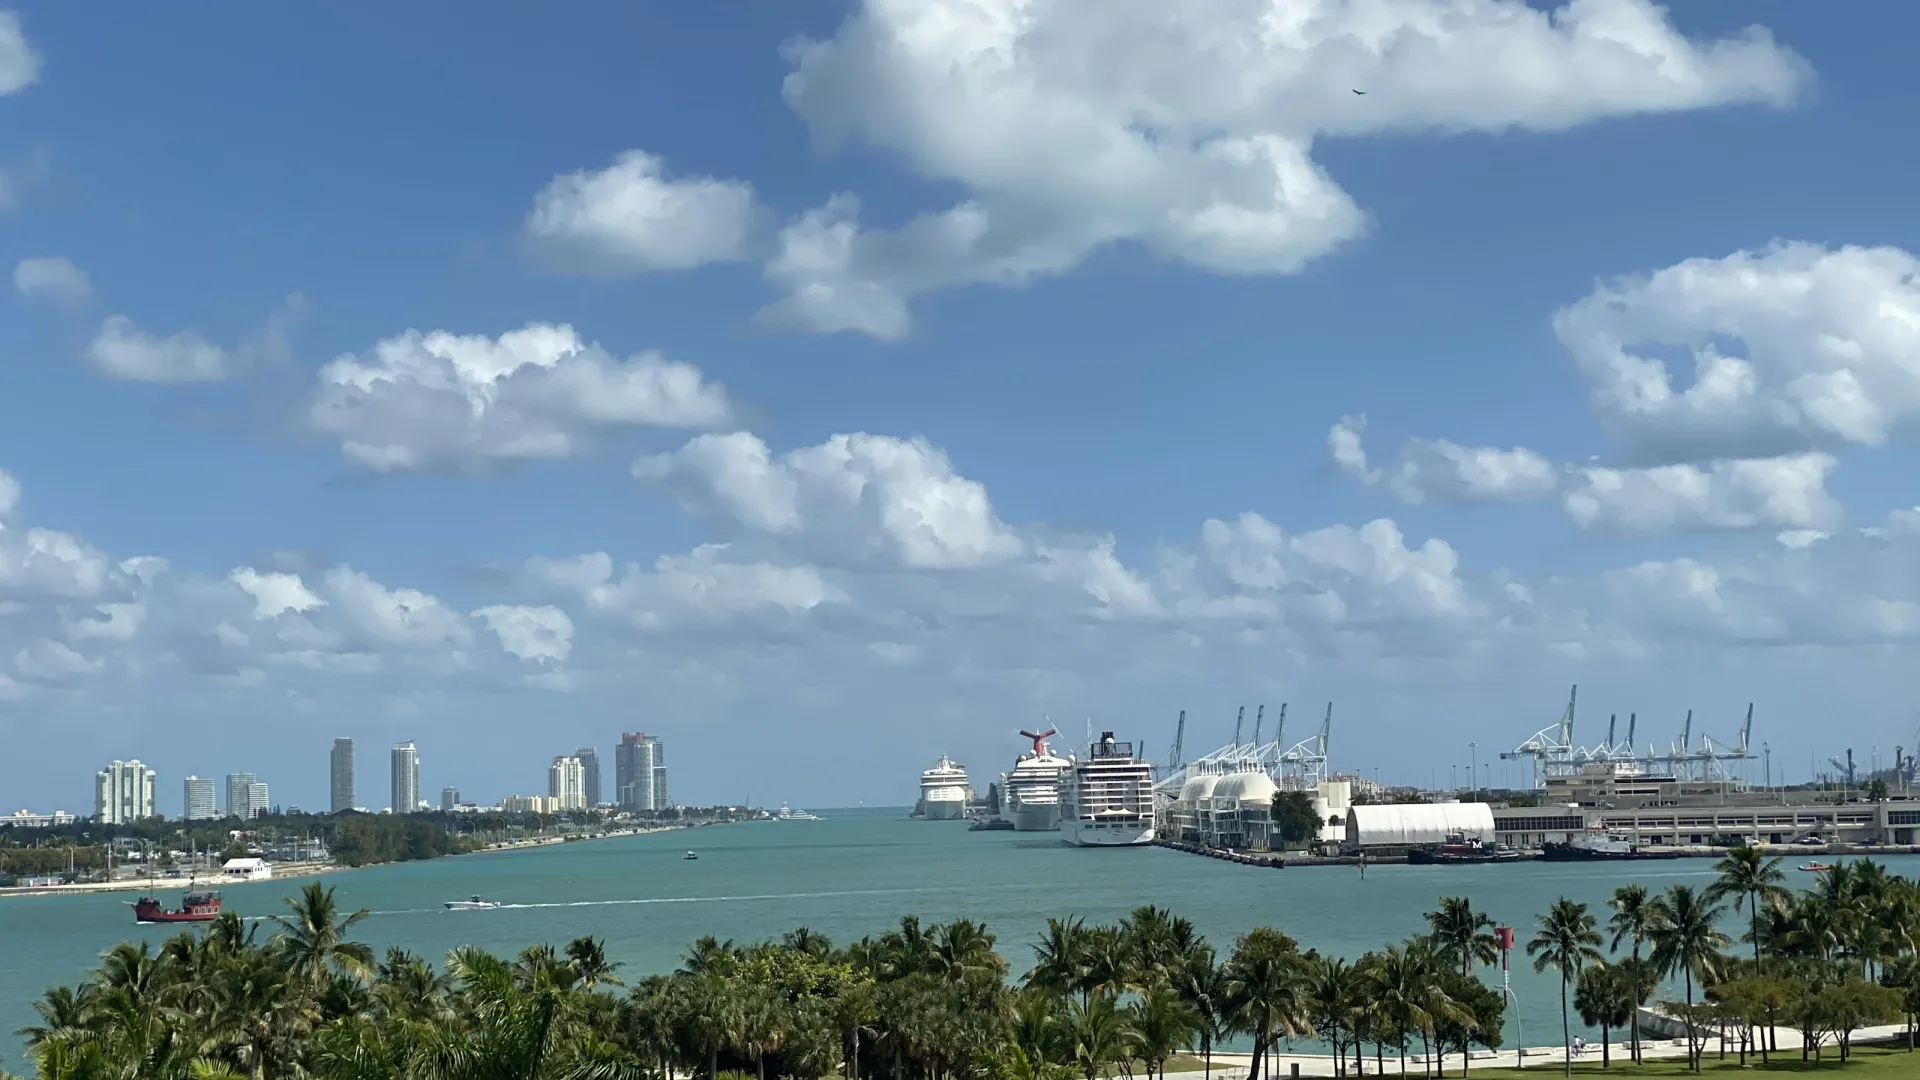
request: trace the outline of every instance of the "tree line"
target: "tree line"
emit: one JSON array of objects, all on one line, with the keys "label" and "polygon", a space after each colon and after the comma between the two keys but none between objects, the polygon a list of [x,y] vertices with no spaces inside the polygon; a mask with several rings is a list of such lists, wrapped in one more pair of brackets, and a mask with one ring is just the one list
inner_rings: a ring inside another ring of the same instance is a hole
[{"label": "tree line", "polygon": [[[1118,1074],[1156,1080],[1176,1065],[1212,1074],[1216,1048],[1236,1038],[1253,1051],[1246,1080],[1261,1080],[1271,1053],[1292,1038],[1317,1039],[1334,1053],[1337,1075],[1384,1076],[1418,1054],[1425,1075],[1443,1075],[1448,1056],[1466,1070],[1471,1051],[1500,1049],[1507,1002],[1479,973],[1501,957],[1493,920],[1464,897],[1441,898],[1419,934],[1351,960],[1323,954],[1270,927],[1253,928],[1220,952],[1183,917],[1149,905],[1110,925],[1051,919],[1017,979],[988,927],[968,919],[930,925],[908,916],[892,930],[840,946],[803,927],[778,940],[745,944],[700,938],[675,971],[624,981],[601,942],[588,936],[502,958],[474,948],[455,949],[439,968],[397,947],[379,956],[352,935],[364,912],[343,913],[330,888],[311,883],[264,929],[226,912],[202,931],[113,947],[84,982],[47,991],[23,1035],[41,1080],[282,1080],[671,1080],[811,1080],[836,1074],[852,1080],[1094,1080]],[[1624,1029],[1639,1057],[1638,1010],[1665,982],[1676,992],[1666,1007],[1688,1026],[1689,1066],[1698,1070],[1710,1031],[1732,1031],[1742,1053],[1772,1054],[1776,1027],[1799,1027],[1809,1048],[1834,1043],[1844,1058],[1858,1027],[1920,1013],[1920,889],[1869,861],[1838,866],[1803,895],[1787,891],[1778,862],[1742,848],[1722,859],[1711,887],[1619,888],[1601,914],[1562,898],[1522,936],[1534,968],[1559,976],[1567,1062],[1572,1062],[1572,1013],[1610,1039]]]}]

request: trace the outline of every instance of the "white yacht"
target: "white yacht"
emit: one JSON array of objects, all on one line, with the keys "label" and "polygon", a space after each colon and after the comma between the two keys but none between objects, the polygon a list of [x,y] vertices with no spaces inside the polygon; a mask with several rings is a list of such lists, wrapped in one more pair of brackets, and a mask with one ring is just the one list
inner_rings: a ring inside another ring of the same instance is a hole
[{"label": "white yacht", "polygon": [[1155,838],[1152,763],[1135,756],[1132,743],[1116,741],[1112,732],[1105,732],[1088,748],[1084,757],[1076,757],[1061,778],[1059,790],[1059,827],[1064,841],[1079,846],[1116,846],[1149,844]]},{"label": "white yacht", "polygon": [[1022,730],[1020,734],[1032,740],[1032,751],[1020,754],[1013,769],[1004,779],[1002,790],[1003,817],[1018,831],[1054,831],[1060,828],[1059,790],[1063,774],[1072,767],[1072,761],[1050,754],[1045,740],[1058,732],[1050,727],[1046,732],[1038,733]]},{"label": "white yacht", "polygon": [[808,821],[821,820],[818,816],[804,810],[793,810],[788,805],[783,803],[775,815],[775,820],[784,821]]},{"label": "white yacht", "polygon": [[485,900],[476,894],[467,900],[449,901],[444,903],[445,908],[449,910],[485,910],[496,909],[502,906],[499,902]]},{"label": "white yacht", "polygon": [[922,772],[920,798],[914,815],[926,820],[960,820],[966,815],[968,804],[971,800],[971,790],[964,767],[952,761],[947,755],[943,754],[933,768]]}]

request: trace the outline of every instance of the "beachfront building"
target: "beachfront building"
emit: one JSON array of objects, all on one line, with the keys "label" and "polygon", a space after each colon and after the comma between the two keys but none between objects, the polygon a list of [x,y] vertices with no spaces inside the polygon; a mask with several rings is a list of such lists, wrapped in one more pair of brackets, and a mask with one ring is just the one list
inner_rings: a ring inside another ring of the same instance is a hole
[{"label": "beachfront building", "polygon": [[24,809],[20,809],[0,819],[0,828],[39,829],[60,827],[71,824],[76,820],[76,816],[63,810],[57,810],[50,814],[41,814]]},{"label": "beachfront building", "polygon": [[583,810],[588,806],[584,792],[584,768],[578,757],[563,755],[554,757],[549,768],[548,785],[548,794],[561,812]]},{"label": "beachfront building", "polygon": [[573,756],[581,761],[583,776],[583,794],[586,804],[590,808],[600,805],[602,798],[602,790],[599,757],[594,747],[583,747],[575,750]]},{"label": "beachfront building", "polygon": [[128,761],[114,760],[104,769],[96,773],[95,820],[104,824],[125,824],[155,816],[154,789],[156,774],[137,759]]},{"label": "beachfront building", "polygon": [[263,859],[256,857],[238,857],[225,861],[220,872],[223,880],[237,882],[269,879],[272,875],[271,866]]},{"label": "beachfront building", "polygon": [[391,812],[395,814],[410,814],[418,811],[420,787],[418,754],[414,742],[408,741],[394,746],[391,752]]},{"label": "beachfront building", "polygon": [[213,778],[189,776],[184,779],[183,792],[183,816],[187,821],[211,820],[219,817]]},{"label": "beachfront building", "polygon": [[330,756],[330,811],[335,814],[353,810],[355,806],[356,784],[354,745],[352,738],[335,738]]},{"label": "beachfront building", "polygon": [[649,812],[668,808],[664,749],[658,737],[639,733],[624,733],[616,751],[616,794],[619,807],[623,810]]}]

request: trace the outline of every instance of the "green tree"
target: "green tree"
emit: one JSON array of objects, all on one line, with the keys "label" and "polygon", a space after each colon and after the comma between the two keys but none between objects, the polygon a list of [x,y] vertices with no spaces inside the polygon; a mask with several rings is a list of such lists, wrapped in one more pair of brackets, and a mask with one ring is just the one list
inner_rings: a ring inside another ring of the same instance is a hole
[{"label": "green tree", "polygon": [[1638,1005],[1635,987],[1630,983],[1631,972],[1625,969],[1601,964],[1593,964],[1581,970],[1574,998],[1574,1006],[1587,1026],[1600,1028],[1602,1035],[1603,1069],[1610,1067],[1610,1031],[1629,1024]]},{"label": "green tree", "polygon": [[1473,909],[1470,899],[1465,897],[1442,897],[1437,910],[1424,913],[1430,935],[1436,946],[1459,958],[1461,975],[1470,974],[1474,963],[1486,965],[1494,964],[1499,959],[1499,943],[1493,932],[1495,924],[1491,917]]},{"label": "green tree", "polygon": [[1318,837],[1321,821],[1315,809],[1313,795],[1303,790],[1281,791],[1274,796],[1271,811],[1274,827],[1285,848],[1303,847]]},{"label": "green tree", "polygon": [[[1649,940],[1658,912],[1646,888],[1638,883],[1617,887],[1607,903],[1612,910],[1608,925],[1612,933],[1609,948],[1617,954],[1623,942],[1630,942],[1630,958],[1637,963],[1641,960],[1641,948]],[[1631,1018],[1631,1051],[1633,1060],[1638,1063],[1642,1060],[1638,1009]],[[1637,1004],[1645,1005],[1646,996],[1642,994]]]},{"label": "green tree", "polygon": [[1305,1032],[1305,961],[1293,939],[1274,929],[1257,928],[1240,937],[1224,966],[1230,1027],[1251,1037],[1253,1058],[1247,1080],[1260,1079],[1265,1056],[1280,1038]]},{"label": "green tree", "polygon": [[1723,966],[1728,937],[1716,927],[1723,911],[1690,886],[1674,884],[1654,902],[1656,914],[1652,929],[1653,965],[1662,976],[1681,975],[1685,982],[1689,1044],[1694,1048],[1690,1055],[1690,1067],[1697,1072],[1700,1066],[1693,1014],[1695,981],[1710,982],[1718,978]]},{"label": "green tree", "polygon": [[1554,903],[1549,912],[1539,917],[1539,927],[1526,949],[1538,973],[1556,969],[1560,975],[1563,1019],[1564,1075],[1570,1075],[1572,1054],[1569,1009],[1570,989],[1580,971],[1589,964],[1601,961],[1600,942],[1596,920],[1585,904],[1562,898]]},{"label": "green tree", "polygon": [[1731,850],[1714,867],[1717,877],[1704,894],[1705,901],[1712,904],[1732,897],[1735,912],[1746,908],[1750,920],[1749,936],[1752,943],[1756,968],[1762,965],[1760,918],[1762,902],[1777,908],[1790,897],[1781,867],[1783,859],[1766,857],[1757,847],[1743,846]]}]

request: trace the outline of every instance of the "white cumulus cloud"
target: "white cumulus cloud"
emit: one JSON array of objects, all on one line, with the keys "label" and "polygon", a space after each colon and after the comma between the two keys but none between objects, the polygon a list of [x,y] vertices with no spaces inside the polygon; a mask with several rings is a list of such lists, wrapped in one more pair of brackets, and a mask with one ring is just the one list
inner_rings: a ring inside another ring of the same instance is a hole
[{"label": "white cumulus cloud", "polygon": [[682,270],[709,263],[748,258],[757,214],[750,184],[704,176],[669,178],[661,157],[636,150],[620,154],[611,165],[597,172],[579,171],[557,176],[537,194],[523,228],[538,253],[559,268],[606,274]]},{"label": "white cumulus cloud", "polygon": [[944,452],[923,441],[860,433],[835,435],[820,445],[801,448],[775,458],[765,443],[751,433],[697,436],[679,450],[642,459],[633,466],[636,478],[665,487],[695,512],[720,515],[750,530],[792,538],[818,559],[879,555],[912,569],[938,569],[985,565],[1019,557],[1026,545],[995,515],[984,486],[956,473]]},{"label": "white cumulus cloud", "polygon": [[86,351],[87,358],[102,375],[117,380],[156,383],[184,383],[221,381],[236,375],[239,364],[227,351],[190,330],[162,338],[143,331],[124,315],[114,315],[107,318]]},{"label": "white cumulus cloud", "polygon": [[1650,0],[1576,0],[1551,13],[1515,0],[1307,0],[1286,4],[1215,0],[1170,7],[1159,0],[865,0],[830,40],[800,42],[784,90],[787,101],[827,148],[856,140],[897,154],[923,178],[960,186],[961,201],[887,230],[861,226],[857,201],[841,196],[785,227],[766,275],[783,296],[761,313],[762,321],[815,332],[854,331],[890,339],[909,333],[913,295],[964,284],[1012,284],[1069,270],[1102,245],[1133,241],[1166,258],[1222,274],[1288,273],[1364,232],[1366,215],[1310,155],[1319,135],[1565,129],[1597,118],[1748,103],[1789,104],[1811,78],[1805,63],[1756,28],[1713,41],[1687,39]]},{"label": "white cumulus cloud", "polygon": [[1684,530],[1746,529],[1826,530],[1838,523],[1843,513],[1824,485],[1836,462],[1829,454],[1811,453],[1768,459],[1715,461],[1704,467],[1686,464],[1634,469],[1591,467],[1578,470],[1579,481],[1564,496],[1565,511],[1582,528],[1638,533]]},{"label": "white cumulus cloud", "polygon": [[1588,385],[1592,408],[1603,423],[1641,463],[1771,456],[1846,445],[1879,446],[1920,419],[1920,262],[1903,250],[1785,243],[1717,258],[1694,258],[1646,275],[1609,282],[1556,315],[1553,328]]},{"label": "white cumulus cloud", "polygon": [[326,604],[310,590],[299,575],[281,572],[261,572],[248,566],[230,571],[229,580],[246,592],[254,601],[256,619],[272,619],[285,612],[304,612]]},{"label": "white cumulus cloud", "polygon": [[11,11],[0,10],[0,95],[7,95],[21,90],[37,81],[43,61],[41,56],[29,43],[18,15]]},{"label": "white cumulus cloud", "polygon": [[85,271],[64,257],[35,257],[21,260],[14,268],[12,278],[17,292],[24,297],[43,298],[64,304],[77,304],[87,299],[92,291],[89,277]]},{"label": "white cumulus cloud", "polygon": [[705,378],[698,368],[647,352],[619,361],[598,345],[584,341],[570,325],[533,324],[495,337],[412,331],[381,341],[365,356],[344,355],[323,366],[306,413],[313,429],[338,439],[345,458],[376,472],[479,471],[500,463],[568,458],[583,452],[599,430],[637,426],[680,428],[715,426],[729,419],[733,408],[723,387]]},{"label": "white cumulus cloud", "polygon": [[472,612],[474,617],[482,620],[498,640],[503,650],[525,661],[535,663],[559,663],[565,661],[572,647],[575,626],[565,612],[553,606],[491,605]]},{"label": "white cumulus cloud", "polygon": [[1508,501],[1512,502],[1538,500],[1554,493],[1560,482],[1559,470],[1543,455],[1524,447],[1464,446],[1446,439],[1409,438],[1394,461],[1380,468],[1371,465],[1364,445],[1365,415],[1343,417],[1329,431],[1327,441],[1330,458],[1340,470],[1370,485],[1382,484],[1397,498],[1406,503]]}]

